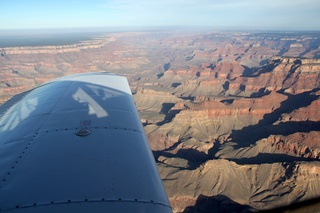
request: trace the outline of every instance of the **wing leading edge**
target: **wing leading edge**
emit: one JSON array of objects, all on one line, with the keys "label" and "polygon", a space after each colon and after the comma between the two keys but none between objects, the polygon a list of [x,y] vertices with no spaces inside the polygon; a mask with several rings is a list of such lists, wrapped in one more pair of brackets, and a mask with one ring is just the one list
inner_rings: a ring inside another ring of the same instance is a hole
[{"label": "wing leading edge", "polygon": [[1,212],[130,212],[171,212],[170,206],[144,133],[126,78],[106,73],[90,73],[65,77],[50,82],[36,88],[6,110],[0,118],[0,182],[0,204]]}]

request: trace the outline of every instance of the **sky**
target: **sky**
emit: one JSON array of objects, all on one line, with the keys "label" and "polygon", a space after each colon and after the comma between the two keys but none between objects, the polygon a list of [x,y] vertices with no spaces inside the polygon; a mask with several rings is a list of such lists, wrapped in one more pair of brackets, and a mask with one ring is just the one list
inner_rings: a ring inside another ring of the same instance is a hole
[{"label": "sky", "polygon": [[31,29],[72,28],[76,28],[119,27],[155,27],[172,26],[195,27],[210,27],[220,29],[277,30],[320,30],[320,0],[0,0],[1,15],[0,22],[0,30]]}]

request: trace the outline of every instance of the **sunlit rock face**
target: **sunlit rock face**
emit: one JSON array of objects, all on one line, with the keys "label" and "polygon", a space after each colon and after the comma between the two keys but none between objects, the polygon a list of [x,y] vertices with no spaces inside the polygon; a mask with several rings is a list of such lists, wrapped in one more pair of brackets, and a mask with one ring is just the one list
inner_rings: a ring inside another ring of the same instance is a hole
[{"label": "sunlit rock face", "polygon": [[319,34],[289,33],[209,32],[205,33],[151,32],[105,34],[91,40],[69,45],[26,47],[10,47],[0,48],[0,104],[17,94],[26,91],[55,78],[69,74],[96,71],[107,71],[126,76],[129,80],[134,99],[157,163],[159,171],[171,202],[174,212],[235,212],[270,209],[320,197],[320,166],[318,161],[320,157],[320,65]]}]

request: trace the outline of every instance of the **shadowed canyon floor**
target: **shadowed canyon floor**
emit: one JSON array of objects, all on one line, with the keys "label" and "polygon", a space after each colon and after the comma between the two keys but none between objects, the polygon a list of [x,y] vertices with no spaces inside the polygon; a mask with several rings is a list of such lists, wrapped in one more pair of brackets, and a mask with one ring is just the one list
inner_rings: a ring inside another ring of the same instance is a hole
[{"label": "shadowed canyon floor", "polygon": [[174,212],[246,212],[272,209],[320,197],[320,32],[312,32],[283,33],[277,32],[179,32],[163,31],[154,32],[109,33],[76,44],[55,46],[9,47],[0,48],[0,103],[4,102],[13,96],[13,101],[19,97],[15,95],[52,79],[69,74],[94,71],[107,71],[126,76],[129,80],[133,96]]}]

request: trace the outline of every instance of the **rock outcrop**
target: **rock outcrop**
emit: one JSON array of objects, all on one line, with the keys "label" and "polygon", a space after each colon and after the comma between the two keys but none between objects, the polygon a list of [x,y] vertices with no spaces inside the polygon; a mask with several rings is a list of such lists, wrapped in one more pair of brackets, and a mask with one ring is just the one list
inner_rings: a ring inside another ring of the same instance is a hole
[{"label": "rock outcrop", "polygon": [[55,78],[69,74],[94,71],[107,71],[126,76],[129,81],[138,110],[174,211],[175,212],[208,212],[219,211],[232,212],[270,209],[320,197],[320,166],[319,162],[320,154],[320,68],[319,33],[277,33],[223,32],[188,34],[165,32],[111,33],[110,34],[76,44],[55,46],[21,47],[0,48],[0,103],[19,93]]},{"label": "rock outcrop", "polygon": [[227,96],[229,95],[247,97],[255,97],[262,96],[269,93],[271,91],[280,91],[292,94],[296,94],[311,90],[320,87],[320,59],[291,58],[285,57],[275,56],[270,59],[266,65],[255,71],[236,62],[222,62],[210,68],[203,68],[203,66],[183,71],[184,70],[174,71],[170,70],[165,72],[162,80],[165,82],[175,83],[179,83],[179,85],[175,90],[175,94],[184,97],[200,97]]}]

